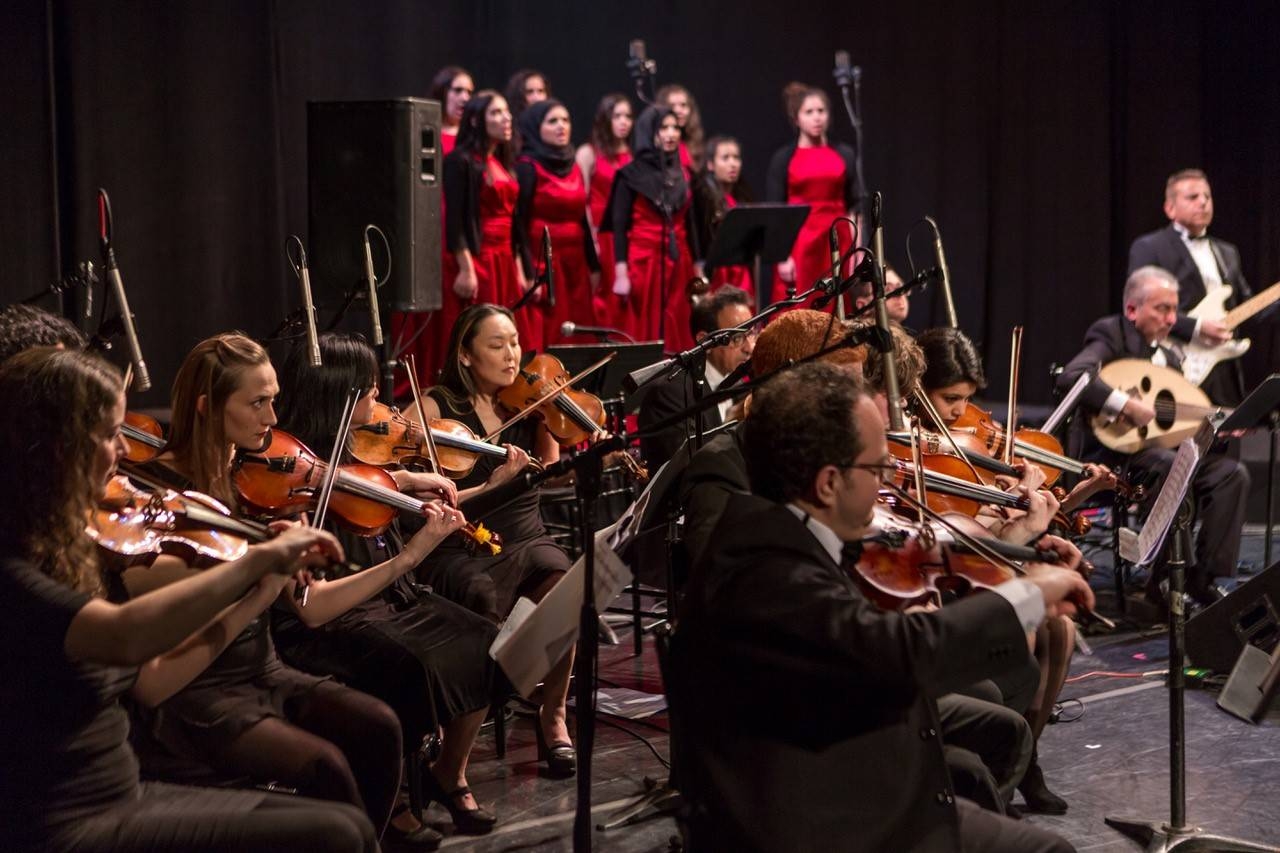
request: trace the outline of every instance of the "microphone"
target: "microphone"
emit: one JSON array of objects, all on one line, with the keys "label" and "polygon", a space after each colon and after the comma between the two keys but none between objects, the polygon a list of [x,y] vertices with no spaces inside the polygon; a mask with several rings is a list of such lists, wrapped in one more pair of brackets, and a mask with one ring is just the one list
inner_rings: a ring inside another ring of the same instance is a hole
[{"label": "microphone", "polygon": [[626,65],[628,73],[632,80],[638,83],[643,81],[649,76],[656,73],[656,62],[647,58],[645,41],[641,39],[632,39],[629,44],[629,57]]},{"label": "microphone", "polygon": [[542,238],[542,249],[544,269],[543,273],[546,287],[546,304],[548,308],[554,308],[556,303],[554,283],[552,248],[549,227],[544,226]]},{"label": "microphone", "polygon": [[837,86],[842,89],[846,89],[859,80],[861,73],[861,68],[857,66],[851,66],[849,52],[844,50],[836,50],[835,55],[835,67],[833,73]]},{"label": "microphone", "polygon": [[133,380],[132,389],[139,392],[147,391],[151,385],[148,368],[142,355],[133,316],[129,306],[126,293],[114,254],[111,236],[111,218],[109,197],[104,189],[98,189],[100,238],[107,284],[118,305],[129,355],[133,368]]},{"label": "microphone", "polygon": [[295,269],[301,289],[302,308],[306,326],[306,333],[308,353],[308,362],[311,367],[322,367],[322,362],[318,340],[315,315],[315,307],[313,303],[305,248],[300,239],[295,235],[291,235],[289,239],[297,242],[299,249],[299,261]]},{"label": "microphone", "polygon": [[368,290],[369,307],[372,325],[372,343],[374,347],[382,347],[384,343],[377,292],[377,284],[374,271],[369,235],[369,231],[378,227],[370,223],[363,229],[363,243],[365,274]]},{"label": "microphone", "polygon": [[934,248],[937,265],[940,274],[948,325],[952,328],[959,328],[957,315],[950,286],[949,270],[944,253],[942,240],[937,223],[932,217],[926,216],[925,219],[932,229],[934,237]]},{"label": "microphone", "polygon": [[872,242],[875,259],[872,268],[876,318],[876,324],[883,334],[882,341],[889,345],[882,360],[890,428],[896,431],[904,428],[900,389],[892,346],[892,340],[885,298],[883,217],[881,193],[876,192],[872,198],[871,219],[873,230]]},{"label": "microphone", "polygon": [[603,341],[611,336],[615,336],[631,340],[631,336],[622,330],[606,327],[602,327],[577,324],[571,321],[564,321],[560,328],[561,336],[570,337],[576,334],[586,334],[595,335]]},{"label": "microphone", "polygon": [[[833,220],[829,230],[829,244],[831,259],[831,271],[832,289],[830,293],[835,297],[841,297],[849,285],[841,283],[840,254],[840,249],[838,229],[838,220]],[[839,298],[837,305],[837,318],[844,320],[844,298]],[[826,305],[831,300],[825,300],[822,307]]]}]

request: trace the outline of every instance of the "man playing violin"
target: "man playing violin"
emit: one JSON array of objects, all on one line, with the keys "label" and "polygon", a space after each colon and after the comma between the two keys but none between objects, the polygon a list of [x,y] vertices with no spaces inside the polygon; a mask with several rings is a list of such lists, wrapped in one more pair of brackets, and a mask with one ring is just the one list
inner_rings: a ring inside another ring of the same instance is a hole
[{"label": "man playing violin", "polygon": [[[1095,375],[1104,365],[1121,358],[1146,359],[1157,365],[1178,369],[1181,357],[1167,341],[1178,320],[1179,283],[1170,272],[1155,266],[1145,266],[1131,273],[1124,288],[1124,313],[1098,319],[1086,332],[1084,348],[1068,363],[1058,380],[1058,388],[1066,392],[1083,373],[1095,374],[1081,397],[1082,406],[1107,418],[1125,420],[1138,428],[1155,419],[1154,408],[1122,390],[1110,387]],[[1222,596],[1213,579],[1235,576],[1250,479],[1246,467],[1219,452],[1203,456],[1191,484],[1201,528],[1196,541],[1194,563],[1188,566],[1187,592],[1201,604],[1209,604]],[[1127,458],[1130,469],[1160,483],[1165,478],[1176,454],[1173,450],[1151,446]],[[1147,590],[1148,597],[1159,603],[1159,583],[1165,572],[1163,559],[1153,572]],[[1125,458],[1101,449],[1089,437],[1085,453],[1116,464]]]},{"label": "man playing violin", "polygon": [[[713,838],[722,849],[1059,851],[1072,847],[1049,832],[996,815],[956,797],[947,774],[934,697],[1010,668],[1021,659],[1028,636],[1048,613],[1070,612],[1069,597],[1091,606],[1092,593],[1080,574],[1063,569],[1033,565],[1024,577],[931,612],[905,613],[880,611],[863,596],[845,569],[845,545],[856,544],[867,531],[879,490],[892,463],[879,413],[861,383],[835,365],[807,364],[782,373],[754,392],[750,415],[744,423],[743,449],[754,495],[733,495],[716,532],[715,545],[694,569],[672,651],[674,709],[683,708],[686,745],[677,745],[686,791],[694,801],[690,829],[695,838]],[[755,693],[760,683],[768,684],[776,701],[760,703]]]}]

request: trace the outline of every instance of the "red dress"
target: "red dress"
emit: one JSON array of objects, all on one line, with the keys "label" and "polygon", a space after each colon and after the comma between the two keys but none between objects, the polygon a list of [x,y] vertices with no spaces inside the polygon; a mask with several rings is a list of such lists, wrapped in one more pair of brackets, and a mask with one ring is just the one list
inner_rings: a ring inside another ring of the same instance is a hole
[{"label": "red dress", "polygon": [[[710,292],[714,292],[724,286],[729,285],[739,288],[752,295],[753,301],[756,296],[752,282],[752,272],[747,266],[734,266],[720,267],[714,270],[710,278]],[[724,197],[726,210],[736,207],[737,203],[731,194],[725,193]],[[703,246],[703,252],[707,251],[709,247]]]},{"label": "red dress", "polygon": [[[581,171],[576,164],[565,178],[558,176],[535,161],[526,160],[534,166],[536,177],[535,190],[530,204],[528,243],[537,268],[544,227],[549,228],[553,255],[555,307],[548,307],[545,300],[517,313],[532,310],[543,319],[543,346],[549,346],[561,342],[560,328],[563,322],[571,321],[577,324],[595,325],[597,321],[590,281],[590,268],[587,260],[584,218],[588,203],[587,187]],[[572,338],[572,342],[593,342],[594,337],[577,335]]]},{"label": "red dress", "polygon": [[[411,340],[403,354],[413,354],[417,363],[420,384],[425,388],[435,385],[444,363],[445,351],[453,323],[462,309],[462,304],[453,292],[453,284],[458,272],[456,261],[447,248],[445,237],[445,199],[442,191],[440,195],[440,221],[442,258],[441,271],[442,308],[435,312],[395,313],[392,319],[392,343],[402,347]],[[411,388],[406,374],[399,373],[393,391],[397,400],[410,397]],[[456,144],[457,135],[441,132],[441,159],[451,153]]]},{"label": "red dress", "polygon": [[[475,302],[488,303],[510,308],[523,296],[518,277],[512,243],[512,225],[515,206],[519,191],[517,182],[496,157],[489,156],[479,190],[478,207],[481,243],[479,251],[474,258],[477,284]],[[537,313],[524,309],[514,313],[522,350],[542,350],[542,325]]]},{"label": "red dress", "polygon": [[589,210],[592,224],[596,231],[597,253],[601,267],[600,285],[593,303],[597,324],[623,328],[619,315],[625,311],[619,300],[612,292],[615,259],[614,246],[614,236],[611,232],[598,230],[604,219],[615,173],[632,160],[630,151],[624,151],[615,158],[610,157],[597,147],[593,146],[594,166],[589,188]]},{"label": "red dress", "polygon": [[[795,286],[799,293],[811,288],[817,280],[830,274],[831,258],[828,234],[833,218],[847,215],[844,192],[846,180],[846,163],[834,148],[825,145],[816,147],[797,147],[788,167],[787,180],[787,204],[809,204],[810,210],[793,247],[791,256],[795,263]],[[777,301],[785,296],[786,284],[775,276],[772,300]]]},{"label": "red dress", "polygon": [[[670,226],[664,225],[663,217],[648,198],[637,195],[633,202],[631,227],[628,236],[628,274],[631,284],[631,291],[623,306],[620,327],[638,340],[664,340],[666,352],[679,352],[693,345],[689,327],[690,306],[686,293],[687,282],[694,274],[689,248],[686,223],[692,195],[687,195],[684,204],[674,215]],[[676,246],[677,258],[672,260],[669,250],[671,242],[664,243],[664,236]]]}]

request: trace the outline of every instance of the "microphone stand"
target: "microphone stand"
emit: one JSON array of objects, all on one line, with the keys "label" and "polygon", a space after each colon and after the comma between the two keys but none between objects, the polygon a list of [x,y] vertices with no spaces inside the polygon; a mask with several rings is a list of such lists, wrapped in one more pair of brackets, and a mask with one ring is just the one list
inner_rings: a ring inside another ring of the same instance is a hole
[{"label": "microphone stand", "polygon": [[[867,197],[863,166],[863,151],[864,145],[860,98],[861,66],[851,66],[849,76],[849,83],[840,85],[842,101],[854,132],[855,149],[854,154],[855,177],[859,202],[859,211],[865,204]],[[853,91],[852,100],[850,98],[850,85]]]}]

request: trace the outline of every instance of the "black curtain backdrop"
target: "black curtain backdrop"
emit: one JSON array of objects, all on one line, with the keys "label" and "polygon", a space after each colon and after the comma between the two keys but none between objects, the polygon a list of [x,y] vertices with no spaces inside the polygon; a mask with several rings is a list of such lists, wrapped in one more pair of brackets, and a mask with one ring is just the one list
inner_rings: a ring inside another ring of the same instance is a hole
[{"label": "black curtain backdrop", "polygon": [[[575,142],[584,138],[599,95],[630,88],[624,66],[629,38],[645,38],[662,82],[683,82],[697,97],[708,132],[733,134],[743,142],[747,178],[760,191],[767,158],[792,135],[781,110],[780,89],[792,78],[823,86],[834,95],[836,138],[852,136],[831,81],[832,51],[844,47],[862,68],[868,185],[885,193],[888,259],[905,269],[907,234],[924,214],[934,215],[944,232],[961,325],[985,347],[993,387],[1006,381],[1010,327],[1025,324],[1023,400],[1047,401],[1049,363],[1072,356],[1092,319],[1118,309],[1128,242],[1163,223],[1163,179],[1175,169],[1197,165],[1210,173],[1218,208],[1213,232],[1238,244],[1254,289],[1280,278],[1280,12],[1274,3],[1133,2],[959,3],[739,2],[612,4],[598,0],[549,3],[304,0],[113,2],[11,0],[0,14],[0,175],[9,202],[0,208],[0,243],[6,261],[0,300],[11,302],[48,285],[79,260],[97,259],[94,191],[101,185],[112,193],[118,256],[156,388],[134,405],[162,405],[179,360],[197,339],[233,327],[264,336],[296,302],[296,287],[282,251],[288,233],[306,234],[305,102],[424,94],[432,71],[447,62],[465,65],[481,85],[501,88],[510,73],[524,65],[542,69],[575,118]],[[1248,366],[1256,377],[1280,361],[1280,335],[1273,329],[1255,335]],[[928,326],[938,305],[928,292],[913,307],[912,325]],[[913,242],[917,264],[930,262],[927,230],[918,229]]]}]

